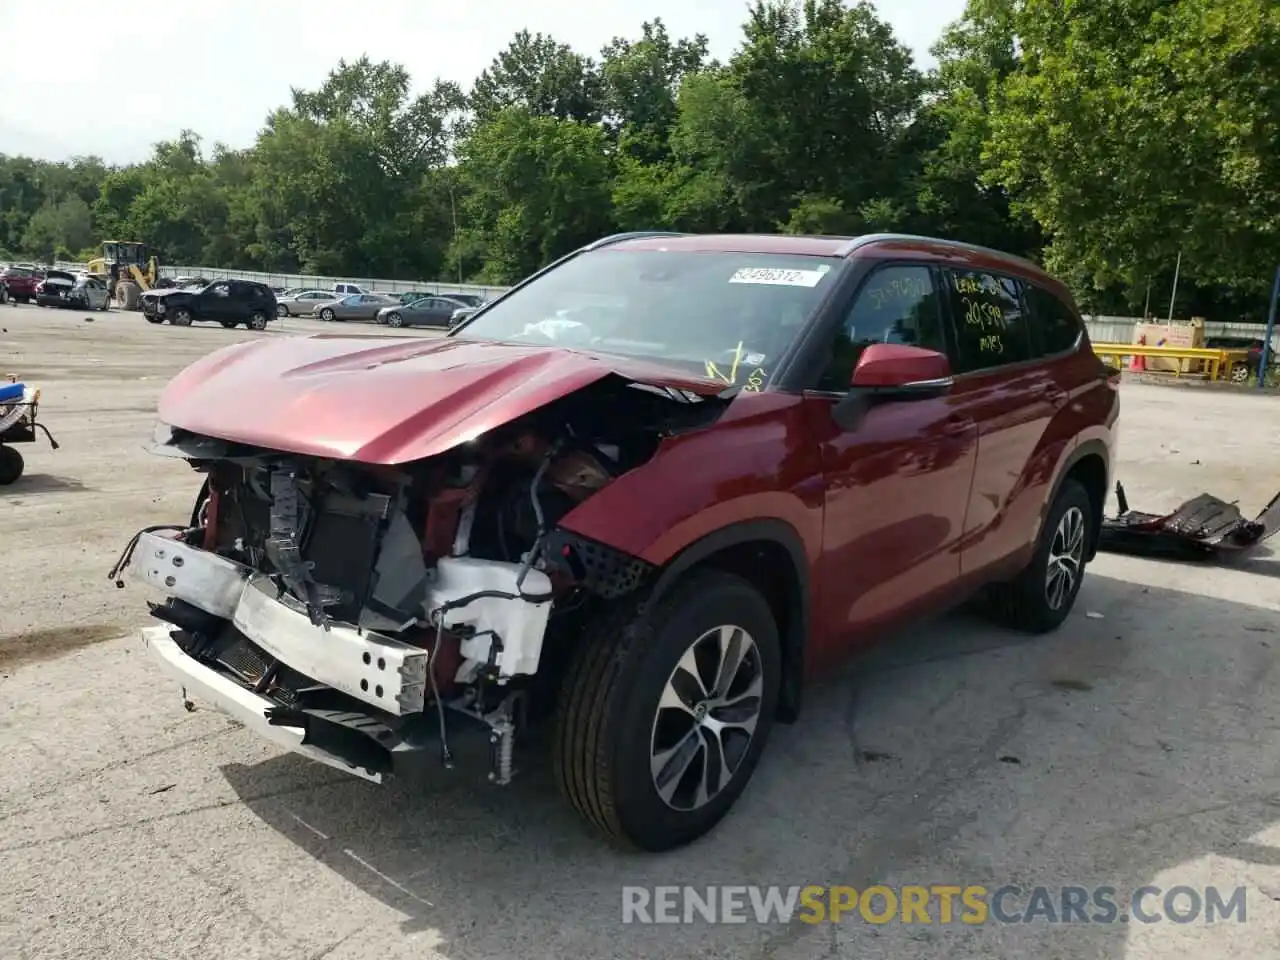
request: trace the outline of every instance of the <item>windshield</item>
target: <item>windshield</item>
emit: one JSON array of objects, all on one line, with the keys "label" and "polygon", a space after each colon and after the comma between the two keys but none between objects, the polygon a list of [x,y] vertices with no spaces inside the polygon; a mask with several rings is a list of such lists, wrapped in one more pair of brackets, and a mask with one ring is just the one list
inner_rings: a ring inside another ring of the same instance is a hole
[{"label": "windshield", "polygon": [[486,308],[455,333],[462,338],[563,346],[651,360],[679,367],[682,371],[759,391],[767,382],[777,362],[797,336],[834,280],[839,259],[773,254],[605,249],[578,256]]}]

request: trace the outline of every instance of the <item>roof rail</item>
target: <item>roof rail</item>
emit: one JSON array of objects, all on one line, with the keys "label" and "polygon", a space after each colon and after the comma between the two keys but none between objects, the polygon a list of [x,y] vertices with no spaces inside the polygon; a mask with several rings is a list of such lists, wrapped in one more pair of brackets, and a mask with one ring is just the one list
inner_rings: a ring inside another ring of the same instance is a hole
[{"label": "roof rail", "polygon": [[670,231],[632,231],[610,235],[588,244],[581,249],[586,252],[628,240],[650,238],[691,236],[687,233]]},{"label": "roof rail", "polygon": [[962,250],[996,256],[1009,261],[1021,262],[1043,272],[1043,267],[1026,257],[989,247],[957,240],[902,233],[878,233],[852,238],[837,251],[837,256],[847,256],[860,247],[874,242],[889,241],[927,241]]}]

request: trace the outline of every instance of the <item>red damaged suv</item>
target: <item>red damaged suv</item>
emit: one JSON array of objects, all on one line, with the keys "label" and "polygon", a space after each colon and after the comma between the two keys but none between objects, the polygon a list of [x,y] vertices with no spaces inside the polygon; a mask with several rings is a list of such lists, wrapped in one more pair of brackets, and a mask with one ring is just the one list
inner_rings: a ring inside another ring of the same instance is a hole
[{"label": "red damaged suv", "polygon": [[1008,625],[1036,633],[1056,628],[1069,613],[1094,550],[1108,485],[1118,410],[1117,375],[1095,357],[1069,292],[1031,263],[983,248],[916,237],[695,236],[645,232],[602,239],[540,271],[439,339],[336,336],[258,339],[228,346],[192,364],[164,389],[153,450],[187,460],[206,477],[189,522],[136,534],[119,566],[167,596],[143,638],[152,655],[186,690],[285,748],[374,781],[424,760],[448,767],[470,733],[479,733],[494,783],[509,782],[528,730],[549,722],[552,765],[572,805],[611,837],[653,851],[685,844],[712,828],[747,785],[773,723],[798,717],[803,683],[905,621],[985,593],[990,610]]}]

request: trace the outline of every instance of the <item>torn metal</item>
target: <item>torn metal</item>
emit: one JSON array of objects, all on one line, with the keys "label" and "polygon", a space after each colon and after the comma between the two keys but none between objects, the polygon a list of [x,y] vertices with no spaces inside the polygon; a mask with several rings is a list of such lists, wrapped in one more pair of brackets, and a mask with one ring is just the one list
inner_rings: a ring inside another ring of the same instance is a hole
[{"label": "torn metal", "polygon": [[1098,549],[1112,552],[1173,559],[1204,560],[1225,553],[1236,553],[1257,547],[1280,529],[1280,492],[1275,496],[1253,520],[1246,520],[1234,502],[1227,502],[1205,492],[1185,502],[1169,514],[1152,514],[1130,509],[1122,484],[1116,483],[1118,514],[1113,518],[1103,518]]}]

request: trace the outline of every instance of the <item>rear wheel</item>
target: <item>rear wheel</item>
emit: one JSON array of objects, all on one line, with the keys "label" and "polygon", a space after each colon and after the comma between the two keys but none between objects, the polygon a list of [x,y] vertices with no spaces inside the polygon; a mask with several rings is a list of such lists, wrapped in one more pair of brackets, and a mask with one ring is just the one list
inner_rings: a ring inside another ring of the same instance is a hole
[{"label": "rear wheel", "polygon": [[996,619],[1008,626],[1034,634],[1046,633],[1060,626],[1072,609],[1080,588],[1090,549],[1097,535],[1094,519],[1095,511],[1087,491],[1079,482],[1069,478],[1064,481],[1048,513],[1032,560],[1015,581],[990,587],[990,609]]},{"label": "rear wheel", "polygon": [[14,447],[0,445],[0,485],[8,485],[20,478],[24,471],[25,464],[22,456]]},{"label": "rear wheel", "polygon": [[717,570],[695,571],[674,587],[647,613],[636,607],[620,608],[615,616],[602,618],[575,653],[558,700],[553,752],[554,771],[564,793],[580,814],[612,838],[643,850],[660,851],[684,845],[706,833],[727,813],[750,779],[771,729],[780,683],[781,662],[777,627],[767,602],[749,582]]}]

